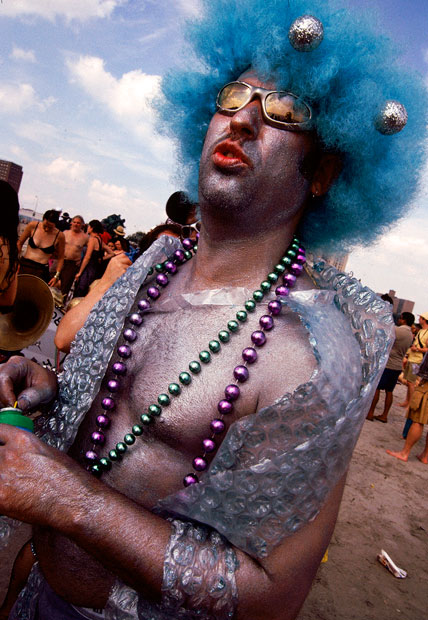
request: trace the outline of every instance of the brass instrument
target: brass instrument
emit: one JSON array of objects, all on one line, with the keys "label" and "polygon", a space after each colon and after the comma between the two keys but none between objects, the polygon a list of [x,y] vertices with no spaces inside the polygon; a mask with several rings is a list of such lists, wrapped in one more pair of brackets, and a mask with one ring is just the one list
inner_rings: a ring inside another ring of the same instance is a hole
[{"label": "brass instrument", "polygon": [[43,280],[33,275],[24,274],[18,276],[17,292],[13,309],[9,314],[0,315],[0,349],[7,351],[17,351],[23,349],[36,342],[49,326],[54,310],[55,303],[51,289]]},{"label": "brass instrument", "polygon": [[82,302],[83,297],[73,297],[68,303],[66,307],[66,311],[70,310],[80,303],[81,300]]}]

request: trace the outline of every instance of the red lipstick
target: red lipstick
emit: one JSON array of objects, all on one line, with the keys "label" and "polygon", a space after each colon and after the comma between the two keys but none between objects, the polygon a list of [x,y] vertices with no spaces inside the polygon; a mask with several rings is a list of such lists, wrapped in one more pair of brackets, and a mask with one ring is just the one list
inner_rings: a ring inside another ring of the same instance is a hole
[{"label": "red lipstick", "polygon": [[212,158],[215,165],[220,168],[238,168],[247,167],[252,168],[253,166],[252,162],[246,155],[242,149],[238,146],[236,142],[229,140],[225,140],[215,147]]}]

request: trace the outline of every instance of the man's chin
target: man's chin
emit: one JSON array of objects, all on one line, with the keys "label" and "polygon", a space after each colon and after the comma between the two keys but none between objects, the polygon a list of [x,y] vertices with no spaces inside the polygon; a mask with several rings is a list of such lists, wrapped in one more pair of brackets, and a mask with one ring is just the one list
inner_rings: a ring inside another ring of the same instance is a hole
[{"label": "man's chin", "polygon": [[214,209],[241,210],[246,208],[255,192],[254,188],[250,188],[248,181],[244,175],[237,174],[230,171],[225,172],[226,171],[212,171],[212,173],[204,177],[200,177],[199,188],[199,193],[201,206],[205,203],[209,207]]},{"label": "man's chin", "polygon": [[217,211],[240,212],[247,209],[249,200],[245,198],[247,192],[234,188],[226,187],[222,184],[219,183],[201,187],[199,191],[201,209],[204,210],[208,209],[213,212]]}]

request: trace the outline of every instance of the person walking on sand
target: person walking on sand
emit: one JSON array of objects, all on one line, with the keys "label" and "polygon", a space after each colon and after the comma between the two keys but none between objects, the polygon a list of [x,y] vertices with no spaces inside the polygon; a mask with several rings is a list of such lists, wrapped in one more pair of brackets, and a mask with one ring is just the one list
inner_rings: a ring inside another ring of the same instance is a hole
[{"label": "person walking on sand", "polygon": [[[418,378],[416,384],[409,406],[409,412],[408,416],[413,422],[408,432],[403,449],[397,452],[389,450],[385,451],[389,454],[403,461],[407,462],[410,453],[414,445],[418,442],[422,435],[424,425],[428,423],[428,356],[426,352],[417,374]],[[428,464],[428,434],[423,452],[416,457],[424,464]]]},{"label": "person walking on sand", "polygon": [[[369,411],[367,415],[366,419],[371,421],[376,420],[387,424],[387,417],[393,401],[393,391],[397,383],[399,375],[402,371],[402,360],[404,355],[412,343],[413,337],[411,329],[415,318],[413,314],[408,312],[403,312],[398,320],[398,324],[395,328],[395,341],[390,353],[389,358],[378,385]],[[384,409],[382,414],[378,416],[374,416],[374,412],[379,399],[381,389],[385,391],[385,396]]]}]

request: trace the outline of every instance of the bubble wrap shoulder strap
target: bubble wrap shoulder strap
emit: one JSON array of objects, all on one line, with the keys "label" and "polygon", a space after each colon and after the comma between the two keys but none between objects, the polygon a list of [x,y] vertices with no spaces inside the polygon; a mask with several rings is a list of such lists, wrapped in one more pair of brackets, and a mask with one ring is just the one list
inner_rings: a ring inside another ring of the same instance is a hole
[{"label": "bubble wrap shoulder strap", "polygon": [[89,314],[84,326],[77,334],[70,353],[64,363],[64,370],[59,381],[59,395],[49,418],[38,418],[39,423],[36,429],[37,434],[45,441],[58,449],[67,450],[73,442],[80,424],[98,392],[116,343],[120,335],[124,321],[151,266],[166,259],[177,248],[178,240],[164,235],[164,239],[156,241],[143,256],[138,259],[110,288]]}]

